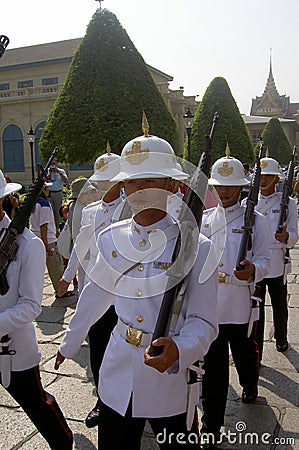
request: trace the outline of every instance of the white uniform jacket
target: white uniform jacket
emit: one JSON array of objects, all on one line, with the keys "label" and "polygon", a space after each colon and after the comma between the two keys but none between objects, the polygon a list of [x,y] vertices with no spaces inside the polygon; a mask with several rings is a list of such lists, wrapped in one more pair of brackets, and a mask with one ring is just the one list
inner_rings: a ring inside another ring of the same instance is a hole
[{"label": "white uniform jacket", "polygon": [[256,210],[263,214],[265,218],[269,237],[269,245],[271,256],[270,270],[266,278],[272,278],[281,276],[284,272],[284,257],[286,248],[289,248],[295,245],[298,239],[297,214],[296,201],[292,198],[289,199],[289,203],[286,212],[286,220],[284,224],[286,227],[289,234],[288,243],[282,243],[275,239],[274,235],[278,227],[278,223],[280,215],[280,205],[282,197],[282,193],[279,192],[265,197],[260,194],[259,195],[258,205],[256,206]]},{"label": "white uniform jacket", "polygon": [[[7,293],[0,298],[0,336],[8,334],[11,339],[10,350],[15,350],[16,354],[11,357],[12,365],[12,371],[21,371],[34,367],[39,363],[41,356],[38,347],[35,334],[34,326],[32,322],[41,312],[41,305],[44,282],[45,262],[45,249],[42,241],[26,228],[23,233],[17,236],[16,240],[19,247],[16,256],[16,260],[11,262],[7,271],[7,278],[9,289]],[[0,228],[7,228],[10,221],[7,216],[0,222]]]},{"label": "white uniform jacket", "polygon": [[102,200],[91,203],[83,208],[82,212],[81,225],[80,231],[76,238],[69,261],[62,278],[66,281],[70,283],[74,277],[80,264],[83,268],[87,275],[95,263],[98,254],[97,239],[98,236],[101,231],[114,222],[118,221],[122,208],[123,201],[120,197],[113,202],[107,203]]},{"label": "white uniform jacket", "polygon": [[268,238],[265,220],[261,214],[255,213],[255,224],[253,228],[252,239],[252,249],[247,252],[247,259],[255,265],[255,279],[247,282],[238,280],[233,274],[234,269],[236,265],[239,249],[243,233],[242,227],[244,222],[244,213],[245,209],[238,203],[226,209],[219,205],[215,208],[204,211],[201,230],[214,244],[215,249],[218,261],[218,271],[227,275],[231,278],[231,282],[227,283],[219,283],[218,296],[218,316],[219,324],[244,324],[249,322],[251,309],[251,295],[254,285],[265,277],[269,271],[270,265],[270,253],[268,247]]},{"label": "white uniform jacket", "polygon": [[[213,261],[212,265],[215,269],[215,255],[210,241],[200,234],[200,240],[195,249],[195,263],[190,273],[188,287],[173,339],[176,343],[179,351],[179,360],[163,374],[144,364],[144,355],[145,347],[138,347],[126,342],[116,325],[109,341],[100,370],[99,385],[99,394],[103,402],[122,415],[126,412],[131,396],[133,417],[167,417],[185,412],[187,405],[187,384],[186,373],[189,366],[206,354],[211,343],[217,337],[217,292],[218,280],[216,271],[211,272],[209,278],[200,283],[199,278],[203,263],[210,257]],[[98,320],[113,302],[118,316],[122,322],[146,333],[153,333],[168,277],[165,274],[171,259],[178,231],[178,227],[168,215],[162,220],[150,227],[141,227],[132,219],[119,222],[109,227],[99,235],[98,242],[100,249],[96,264],[90,274],[90,280],[82,292],[74,315],[59,350],[63,356],[70,358],[79,348],[92,324]],[[156,251],[147,253],[147,258],[142,258],[142,254],[150,249],[150,238],[155,245],[164,232],[168,240],[162,246],[156,245]],[[139,257],[140,263],[128,270]]]}]

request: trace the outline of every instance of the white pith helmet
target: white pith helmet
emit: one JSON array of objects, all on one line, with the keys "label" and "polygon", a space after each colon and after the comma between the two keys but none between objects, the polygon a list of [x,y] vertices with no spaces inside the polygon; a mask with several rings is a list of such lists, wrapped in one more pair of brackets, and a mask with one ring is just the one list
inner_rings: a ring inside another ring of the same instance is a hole
[{"label": "white pith helmet", "polygon": [[120,156],[114,153],[111,153],[110,148],[109,142],[107,142],[107,148],[106,146],[107,153],[100,155],[96,160],[94,164],[94,174],[88,179],[91,181],[108,181],[119,173],[120,168],[119,165]]},{"label": "white pith helmet", "polygon": [[209,186],[210,185],[235,186],[246,186],[250,185],[250,181],[247,180],[244,176],[244,171],[243,164],[237,159],[230,156],[229,149],[227,145],[226,152],[226,156],[219,159],[213,164],[211,172],[211,176],[208,181]]},{"label": "white pith helmet", "polygon": [[120,167],[120,173],[114,177],[111,181],[119,181],[128,179],[147,178],[172,178],[180,180],[188,177],[188,175],[178,168],[174,151],[170,144],[164,139],[148,134],[148,124],[144,113],[143,115],[143,127],[144,135],[130,140],[124,147],[121,154]]},{"label": "white pith helmet", "polygon": [[282,173],[278,162],[274,159],[269,157],[265,157],[260,160],[261,171],[261,175],[273,175],[282,176]]},{"label": "white pith helmet", "polygon": [[19,191],[22,187],[22,185],[18,183],[7,182],[1,170],[0,171],[0,198],[3,198],[11,193]]}]

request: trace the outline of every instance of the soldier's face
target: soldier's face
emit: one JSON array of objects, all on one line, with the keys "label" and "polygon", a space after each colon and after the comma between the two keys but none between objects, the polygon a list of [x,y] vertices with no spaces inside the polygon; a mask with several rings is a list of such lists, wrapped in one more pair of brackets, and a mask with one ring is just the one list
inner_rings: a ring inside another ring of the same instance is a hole
[{"label": "soldier's face", "polygon": [[237,203],[239,199],[240,193],[242,189],[242,186],[220,186],[214,185],[215,189],[221,201],[223,207],[226,208],[231,206]]},{"label": "soldier's face", "polygon": [[279,177],[276,175],[268,175],[262,174],[260,177],[260,188],[262,192],[266,192],[271,191],[269,192],[274,192],[276,183],[279,181]]},{"label": "soldier's face", "polygon": [[162,209],[166,207],[166,202],[168,193],[173,191],[175,184],[174,180],[167,178],[144,178],[140,179],[133,179],[124,181],[124,186],[125,192],[129,202],[133,209],[146,209],[154,206]]}]

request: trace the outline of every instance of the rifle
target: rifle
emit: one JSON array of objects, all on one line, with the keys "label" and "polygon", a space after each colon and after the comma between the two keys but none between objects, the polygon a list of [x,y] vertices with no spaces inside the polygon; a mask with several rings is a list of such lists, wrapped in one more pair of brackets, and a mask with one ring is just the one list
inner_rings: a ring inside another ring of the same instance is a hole
[{"label": "rifle", "polygon": [[18,244],[16,242],[17,235],[22,233],[28,222],[32,211],[39,196],[43,188],[44,182],[44,178],[48,169],[51,165],[52,161],[59,149],[55,147],[44,169],[40,166],[41,169],[36,179],[29,189],[29,192],[25,200],[16,215],[10,223],[8,227],[1,229],[0,234],[0,294],[5,295],[9,288],[7,281],[6,275],[9,264],[15,259],[18,248]]},{"label": "rifle", "polygon": [[251,249],[252,245],[251,235],[254,223],[254,209],[258,202],[258,198],[260,182],[260,176],[261,172],[260,161],[262,155],[263,149],[263,142],[260,145],[259,151],[256,157],[256,161],[251,185],[247,199],[247,202],[244,217],[244,225],[242,226],[243,232],[238,254],[236,266],[236,270],[243,270],[244,266],[240,264],[246,257],[247,251]]},{"label": "rifle", "polygon": [[[183,201],[191,211],[195,219],[199,231],[203,212],[203,206],[211,164],[211,156],[212,138],[219,115],[216,111],[213,118],[212,128],[209,135],[205,136],[204,151],[201,156],[199,164],[192,178],[191,183],[183,197]],[[153,340],[168,334],[170,320],[175,302],[178,294],[183,284],[182,274],[183,270],[177,269],[174,273],[168,270],[170,278],[167,284],[162,301],[155,328],[153,335]],[[177,266],[182,267],[184,263],[183,258],[179,256],[181,248],[181,236],[183,235],[187,244],[192,241],[192,234],[194,230],[189,221],[184,222],[183,211],[182,207],[178,220],[181,225],[181,232],[178,237],[175,246],[172,257],[172,263],[176,262]],[[157,356],[162,353],[162,347],[155,346],[151,345],[148,353],[152,356]],[[175,278],[179,281],[176,283],[172,282]],[[200,195],[198,196],[197,191]]]},{"label": "rifle", "polygon": [[282,231],[281,227],[284,223],[286,219],[286,212],[288,208],[289,198],[291,196],[293,189],[293,183],[295,163],[296,153],[296,145],[293,146],[293,151],[292,158],[289,163],[286,177],[283,189],[282,197],[280,205],[280,214],[277,228],[276,233],[281,233]]},{"label": "rifle", "polygon": [[[295,165],[296,153],[297,155],[296,149],[296,145],[293,145],[293,151],[292,158],[289,163],[286,177],[283,189],[282,197],[280,205],[280,213],[276,233],[281,233],[282,229],[281,227],[284,223],[286,219],[286,215],[288,207],[289,199],[293,191],[293,182]],[[286,271],[287,265],[290,261],[290,250],[287,246],[284,258],[284,263],[285,267],[284,274],[284,285],[286,282],[286,277],[287,273]]]}]

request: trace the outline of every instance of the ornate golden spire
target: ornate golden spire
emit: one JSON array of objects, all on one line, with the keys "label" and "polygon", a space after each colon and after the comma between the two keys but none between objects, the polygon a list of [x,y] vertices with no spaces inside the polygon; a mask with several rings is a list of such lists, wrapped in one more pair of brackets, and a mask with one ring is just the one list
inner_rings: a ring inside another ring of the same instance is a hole
[{"label": "ornate golden spire", "polygon": [[266,157],[268,158],[269,156],[269,150],[267,146],[265,156]]},{"label": "ornate golden spire", "polygon": [[110,145],[108,140],[107,139],[106,150],[107,154],[110,155],[111,149]]},{"label": "ornate golden spire", "polygon": [[230,149],[227,141],[226,147],[225,154],[228,159],[230,156]]},{"label": "ornate golden spire", "polygon": [[145,111],[143,111],[142,118],[142,130],[144,134],[145,137],[146,135],[146,138],[149,134],[149,126],[146,116]]}]

